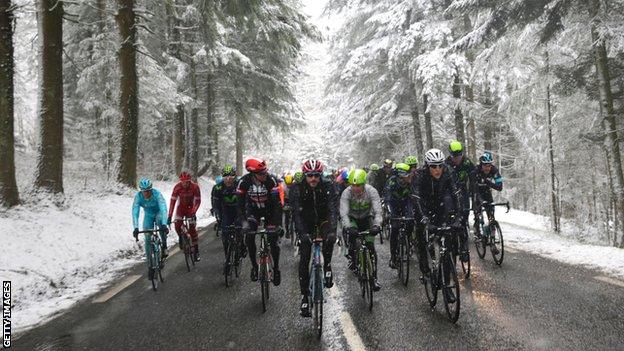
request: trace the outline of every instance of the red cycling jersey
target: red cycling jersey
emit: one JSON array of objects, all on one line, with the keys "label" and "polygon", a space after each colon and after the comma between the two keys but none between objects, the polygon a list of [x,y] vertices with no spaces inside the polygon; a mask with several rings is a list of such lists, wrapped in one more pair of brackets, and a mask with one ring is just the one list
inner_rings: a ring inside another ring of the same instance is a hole
[{"label": "red cycling jersey", "polygon": [[184,187],[181,181],[175,185],[171,196],[168,217],[171,217],[176,204],[179,201],[176,212],[176,215],[180,217],[185,216],[191,216],[195,214],[201,203],[201,197],[199,185],[197,183],[191,182],[187,188]]}]

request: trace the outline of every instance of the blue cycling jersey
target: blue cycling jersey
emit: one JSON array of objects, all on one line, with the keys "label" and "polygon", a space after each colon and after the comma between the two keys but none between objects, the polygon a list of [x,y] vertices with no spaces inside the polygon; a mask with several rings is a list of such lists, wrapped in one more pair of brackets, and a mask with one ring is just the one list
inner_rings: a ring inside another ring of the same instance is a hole
[{"label": "blue cycling jersey", "polygon": [[144,229],[151,229],[151,227],[156,220],[159,220],[161,225],[166,226],[167,224],[167,207],[165,199],[159,191],[155,189],[152,189],[152,196],[148,199],[146,199],[141,191],[137,192],[135,196],[132,211],[134,228],[138,228],[140,209],[143,208],[145,213],[144,220]]}]

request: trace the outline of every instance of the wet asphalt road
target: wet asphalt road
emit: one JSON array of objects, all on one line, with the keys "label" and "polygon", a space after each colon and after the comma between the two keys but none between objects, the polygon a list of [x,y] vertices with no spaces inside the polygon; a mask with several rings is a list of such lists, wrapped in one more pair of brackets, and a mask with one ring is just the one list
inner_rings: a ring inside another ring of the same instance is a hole
[{"label": "wet asphalt road", "polygon": [[[312,331],[312,320],[298,317],[299,293],[295,260],[290,242],[282,242],[282,285],[272,287],[268,311],[262,314],[259,285],[249,280],[249,261],[245,259],[242,276],[226,289],[221,273],[223,258],[221,242],[210,228],[201,240],[202,260],[190,273],[186,272],[183,255],[179,253],[168,259],[164,282],[155,293],[146,277],[143,264],[134,268],[127,274],[141,274],[141,278],[106,302],[95,303],[89,298],[55,319],[20,336],[13,343],[14,350],[240,350],[334,350],[358,348],[360,340],[367,350],[478,350],[482,349],[567,350],[624,350],[624,288],[593,279],[600,273],[588,269],[563,264],[524,252],[506,252],[503,267],[495,266],[489,253],[485,260],[479,260],[472,245],[472,273],[470,281],[461,279],[461,315],[456,325],[449,322],[440,303],[434,310],[430,309],[422,287],[415,278],[416,264],[412,265],[410,281],[407,288],[400,284],[396,272],[388,268],[389,242],[377,246],[380,257],[380,281],[383,287],[375,296],[375,305],[371,314],[360,296],[356,279],[346,268],[346,260],[335,250],[334,261],[335,287],[329,290],[325,306],[324,335],[319,341]],[[514,230],[514,226],[504,225],[503,230]]]}]

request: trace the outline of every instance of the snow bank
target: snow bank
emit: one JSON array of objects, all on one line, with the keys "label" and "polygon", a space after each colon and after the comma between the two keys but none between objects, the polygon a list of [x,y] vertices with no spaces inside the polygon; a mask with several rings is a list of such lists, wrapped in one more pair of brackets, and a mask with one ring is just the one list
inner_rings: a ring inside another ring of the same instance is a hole
[{"label": "snow bank", "polygon": [[[142,254],[132,236],[131,209],[134,193],[130,191],[119,194],[102,191],[78,191],[70,190],[63,209],[49,203],[26,204],[0,214],[2,253],[0,257],[0,279],[12,281],[13,309],[13,325],[15,332],[23,331],[45,321],[79,301],[99,291],[109,282],[120,275],[124,269],[142,261]],[[213,182],[201,178],[202,205],[198,214],[200,226],[209,224],[210,192]],[[168,203],[174,183],[155,182],[155,187],[162,191]],[[169,246],[177,241],[176,234],[169,234]]]},{"label": "snow bank", "polygon": [[[598,270],[613,276],[624,279],[624,250],[615,247],[584,244],[569,238],[560,236],[550,231],[548,218],[522,211],[512,210],[508,213],[497,210],[496,217],[501,224],[504,235],[505,242],[508,246],[562,262],[575,265],[579,265]],[[570,231],[570,223],[564,223],[563,232]]]}]

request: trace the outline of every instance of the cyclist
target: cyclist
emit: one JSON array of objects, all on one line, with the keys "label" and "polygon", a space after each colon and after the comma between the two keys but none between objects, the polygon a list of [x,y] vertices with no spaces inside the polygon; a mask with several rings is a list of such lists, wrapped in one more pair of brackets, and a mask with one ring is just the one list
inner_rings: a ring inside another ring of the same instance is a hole
[{"label": "cyclist", "polygon": [[[361,169],[356,169],[350,172],[348,181],[350,185],[342,194],[340,200],[340,216],[343,227],[346,231],[349,244],[350,269],[355,270],[357,266],[355,251],[356,234],[360,231],[364,231],[369,230],[371,236],[378,235],[381,231],[382,216],[381,211],[381,203],[379,195],[376,189],[372,186],[366,183],[366,172]],[[377,275],[377,255],[374,244],[374,240],[366,240],[366,245],[373,255],[375,263],[373,275],[374,277],[373,290],[378,291],[381,287],[378,282]]]},{"label": "cyclist", "polygon": [[[391,176],[387,182],[385,194],[385,202],[389,207],[390,218],[405,217],[412,217],[414,213],[411,198],[411,188],[412,174],[410,170],[410,166],[405,163],[397,163],[395,166],[395,175]],[[399,223],[392,222],[390,240],[391,258],[389,264],[390,268],[397,269],[396,261],[397,257],[399,228]],[[407,235],[410,236],[414,226],[412,221],[407,224]]]},{"label": "cyclist", "polygon": [[[480,158],[479,163],[474,172],[475,181],[477,185],[476,198],[477,204],[481,204],[484,200],[489,203],[493,202],[493,198],[491,189],[502,191],[503,185],[503,180],[497,168],[493,164],[493,158],[490,152],[486,151]],[[486,205],[486,213],[490,222],[495,222],[494,213],[494,207],[490,205]]]},{"label": "cyclist", "polygon": [[[215,183],[211,191],[211,207],[210,211],[211,215],[215,218],[216,222],[215,229],[216,232],[218,227],[220,227],[221,219],[219,215],[215,212],[215,205],[212,199],[214,199],[215,193],[218,189],[218,186],[222,183],[223,179],[221,175],[218,175],[215,179]],[[218,236],[218,232],[217,232],[217,236]]]},{"label": "cyclist", "polygon": [[[449,224],[461,231],[461,216],[456,215],[460,202],[460,192],[456,185],[453,172],[447,168],[444,162],[445,158],[441,150],[437,149],[430,149],[425,154],[425,165],[418,173],[412,184],[412,195],[416,212],[420,219],[420,223],[423,227],[429,225],[443,226]],[[417,233],[417,242],[419,265],[422,274],[421,281],[429,278],[430,271],[427,260],[425,232],[422,227]],[[452,294],[449,289],[445,289],[445,294]],[[448,301],[455,301],[453,296],[447,295],[451,299]]]},{"label": "cyclist", "polygon": [[[165,199],[159,191],[153,188],[151,180],[147,178],[142,178],[139,183],[139,187],[140,191],[135,194],[132,210],[134,231],[133,235],[137,240],[139,229],[139,223],[140,207],[144,210],[143,224],[142,226],[143,230],[152,229],[156,225],[160,231],[161,239],[161,250],[163,259],[168,256],[167,249],[167,235],[169,231],[167,224],[167,207]],[[146,257],[149,257],[149,234],[144,234]]]},{"label": "cyclist", "polygon": [[[221,226],[222,233],[226,233],[227,228],[232,225],[240,227],[241,223],[237,210],[238,205],[237,186],[236,170],[232,165],[226,164],[222,170],[222,182],[213,186],[212,197],[212,202],[214,211],[216,216],[222,220],[217,224]],[[228,235],[221,236],[226,261],[224,267],[224,271],[228,264],[227,259],[230,259],[227,255]],[[244,245],[241,246],[241,256],[244,257],[247,253]],[[238,232],[235,234],[238,236],[242,233]],[[242,243],[243,240],[238,241]]]},{"label": "cyclist", "polygon": [[[250,158],[245,163],[246,170],[250,173],[245,175],[239,180],[237,191],[239,201],[238,208],[238,214],[242,221],[242,226],[243,230],[257,231],[261,217],[265,217],[265,224],[268,234],[267,238],[269,243],[274,264],[274,271],[273,282],[277,287],[281,282],[281,273],[279,269],[279,261],[280,249],[278,243],[278,233],[277,228],[281,219],[280,204],[278,196],[278,179],[273,175],[268,173],[267,165],[265,161],[257,158]],[[252,281],[257,281],[258,277],[258,266],[256,258],[256,243],[254,234],[246,234],[245,239],[252,267],[250,275]]]},{"label": "cyclist", "polygon": [[317,230],[323,238],[324,281],[325,286],[330,289],[333,285],[333,281],[331,264],[333,248],[336,240],[336,223],[337,219],[336,206],[336,196],[334,184],[326,178],[322,177],[324,166],[319,160],[310,159],[303,163],[302,170],[306,179],[293,187],[290,198],[294,212],[293,216],[299,237],[300,243],[299,280],[302,297],[300,311],[302,316],[309,317],[310,313],[308,301],[309,279],[309,268],[313,237]]},{"label": "cyclist", "polygon": [[293,186],[293,176],[288,172],[284,177],[284,197],[283,218],[284,226],[286,231],[285,235],[289,240],[292,234],[290,230],[290,223],[292,219],[292,208],[290,202],[290,193]]},{"label": "cyclist", "polygon": [[301,183],[303,180],[303,172],[299,171],[294,172],[293,181],[295,183]]},{"label": "cyclist", "polygon": [[201,203],[201,195],[199,185],[192,181],[190,173],[183,171],[179,177],[179,182],[175,185],[171,195],[167,222],[169,226],[172,221],[172,217],[174,209],[178,203],[174,220],[175,229],[179,239],[180,246],[182,245],[182,241],[181,237],[182,233],[183,217],[189,218],[189,225],[188,232],[191,237],[191,244],[195,251],[195,260],[199,262],[198,236],[196,228],[196,213]]},{"label": "cyclist", "polygon": [[414,174],[417,172],[418,168],[418,159],[416,156],[410,155],[405,158],[404,163],[410,166],[410,171]]},{"label": "cyclist", "polygon": [[452,140],[449,145],[449,151],[450,155],[446,160],[447,166],[453,170],[455,174],[457,182],[457,186],[461,192],[461,197],[460,208],[458,212],[462,217],[462,222],[464,229],[461,234],[460,239],[460,260],[465,262],[469,259],[468,252],[468,221],[470,204],[470,200],[473,196],[474,190],[476,185],[475,180],[475,166],[471,160],[464,155],[462,143],[456,140]]}]

